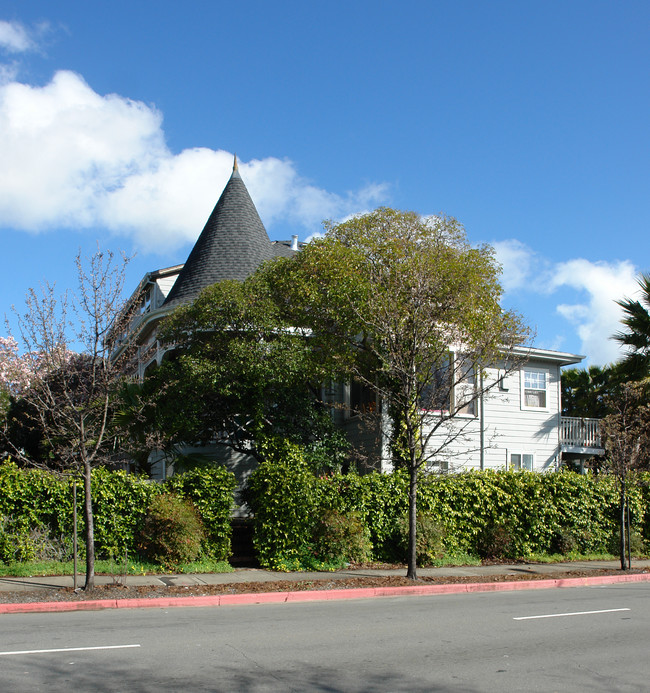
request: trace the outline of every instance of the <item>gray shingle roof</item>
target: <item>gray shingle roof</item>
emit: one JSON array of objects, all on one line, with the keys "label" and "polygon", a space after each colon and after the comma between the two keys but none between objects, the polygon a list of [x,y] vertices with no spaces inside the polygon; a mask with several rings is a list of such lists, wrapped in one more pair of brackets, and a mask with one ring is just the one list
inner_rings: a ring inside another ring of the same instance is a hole
[{"label": "gray shingle roof", "polygon": [[165,302],[164,307],[173,307],[194,301],[204,288],[221,280],[230,279],[242,280],[249,276],[263,261],[293,253],[285,246],[279,247],[271,242],[252,200],[238,171],[236,165],[231,176]]}]

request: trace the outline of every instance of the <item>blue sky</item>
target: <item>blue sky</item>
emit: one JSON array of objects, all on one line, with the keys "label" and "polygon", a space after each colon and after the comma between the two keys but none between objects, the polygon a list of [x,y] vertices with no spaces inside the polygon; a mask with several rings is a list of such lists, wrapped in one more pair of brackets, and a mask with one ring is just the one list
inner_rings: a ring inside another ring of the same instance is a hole
[{"label": "blue sky", "polygon": [[5,0],[0,9],[0,229],[4,260],[0,283],[2,313],[21,303],[27,289],[47,279],[62,289],[75,286],[73,256],[97,246],[137,254],[128,269],[129,291],[146,271],[184,261],[228,178],[236,151],[243,177],[272,238],[311,237],[325,218],[338,219],[382,205],[429,214],[443,212],[462,221],[472,243],[492,243],[504,268],[505,304],[520,311],[536,331],[536,346],[585,354],[589,363],[603,364],[619,356],[611,336],[621,315],[613,300],[635,294],[637,272],[649,270],[650,190],[650,5],[647,1],[443,2],[224,2],[94,2]]}]

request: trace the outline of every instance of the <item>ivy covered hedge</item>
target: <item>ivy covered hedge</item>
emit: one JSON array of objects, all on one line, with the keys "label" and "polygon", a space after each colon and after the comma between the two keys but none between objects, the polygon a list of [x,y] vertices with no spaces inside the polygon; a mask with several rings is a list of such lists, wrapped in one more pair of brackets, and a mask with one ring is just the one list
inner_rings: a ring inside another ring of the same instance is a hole
[{"label": "ivy covered hedge", "polygon": [[[601,553],[611,550],[617,526],[618,496],[613,477],[581,475],[570,472],[545,474],[486,471],[452,475],[421,476],[418,494],[418,511],[442,529],[444,553],[481,555],[499,536],[508,538],[507,556],[521,558],[537,553],[563,552],[570,549],[583,553]],[[316,523],[329,509],[344,514],[356,513],[369,531],[373,558],[380,560],[400,559],[400,527],[407,512],[408,477],[405,473],[357,475],[353,474],[313,477],[298,451],[261,465],[248,480],[247,501],[255,514],[255,543],[261,565],[277,569],[313,566],[313,540]],[[631,492],[631,513],[635,530],[650,541],[650,514],[645,512],[650,495],[648,477]]]},{"label": "ivy covered hedge", "polygon": [[[524,558],[534,553],[576,551],[583,553],[599,553],[611,550],[617,529],[618,493],[613,478],[571,473],[541,474],[509,472],[473,472],[464,474],[422,477],[419,486],[418,510],[431,527],[441,528],[441,540],[445,554],[481,554],[496,542],[508,539],[507,556]],[[335,544],[342,560],[346,547],[378,560],[400,560],[407,503],[408,478],[404,473],[384,474],[315,476],[298,448],[286,443],[272,443],[267,451],[267,460],[251,475],[245,497],[255,516],[254,544],[262,566],[284,570],[314,567],[332,557],[331,550]],[[136,540],[154,496],[164,491],[192,501],[206,530],[201,549],[204,556],[224,561],[230,556],[232,499],[236,483],[233,475],[220,466],[180,474],[160,484],[123,472],[97,468],[93,473],[96,550],[98,558],[136,554]],[[71,555],[73,479],[34,469],[24,469],[7,460],[0,465],[0,561],[29,560],[35,557],[63,560]],[[630,491],[633,529],[650,543],[650,475]],[[83,536],[83,485],[77,481],[79,535]]]},{"label": "ivy covered hedge", "polygon": [[[143,523],[153,496],[163,492],[171,492],[193,502],[207,531],[202,550],[204,556],[225,561],[230,555],[230,518],[236,481],[234,475],[221,467],[194,470],[172,478],[161,484],[121,471],[113,471],[103,468],[94,469],[92,479],[96,553],[98,558],[123,557],[126,550],[131,556],[136,553],[135,538]],[[71,551],[73,520],[73,477],[53,474],[44,470],[21,468],[9,460],[0,464],[0,561],[30,560],[37,556],[61,560],[69,557]],[[77,478],[78,524],[79,537],[83,537],[83,484]]]}]

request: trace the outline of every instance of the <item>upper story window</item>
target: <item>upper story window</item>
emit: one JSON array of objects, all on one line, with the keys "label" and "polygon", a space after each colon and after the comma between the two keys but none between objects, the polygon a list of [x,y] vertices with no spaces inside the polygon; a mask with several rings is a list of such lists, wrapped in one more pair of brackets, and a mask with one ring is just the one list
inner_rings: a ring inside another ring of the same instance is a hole
[{"label": "upper story window", "polygon": [[473,366],[469,364],[461,374],[460,382],[458,382],[455,389],[456,403],[459,408],[458,414],[476,417],[478,414],[478,407],[476,383],[476,374]]},{"label": "upper story window", "polygon": [[462,358],[462,355],[450,352],[447,358],[431,372],[429,380],[421,390],[419,397],[419,405],[421,409],[433,412],[442,412],[447,413],[451,411],[453,401],[455,414],[476,417],[478,413],[478,408],[476,382],[476,373],[472,364]]},{"label": "upper story window", "polygon": [[525,368],[522,372],[522,408],[531,409],[547,409],[548,372],[541,369]]},{"label": "upper story window", "polygon": [[418,395],[419,405],[420,409],[435,412],[448,412],[450,408],[450,403],[452,392],[453,381],[452,360],[453,356],[451,353],[429,372],[425,374],[425,381],[421,386]]}]

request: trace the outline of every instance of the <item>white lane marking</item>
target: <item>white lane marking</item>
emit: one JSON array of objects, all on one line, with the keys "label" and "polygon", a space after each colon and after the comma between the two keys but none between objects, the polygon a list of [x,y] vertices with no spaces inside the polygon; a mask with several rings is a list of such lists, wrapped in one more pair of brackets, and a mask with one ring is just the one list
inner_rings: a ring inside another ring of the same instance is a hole
[{"label": "white lane marking", "polygon": [[596,614],[618,612],[632,610],[628,608],[619,608],[617,609],[612,609],[588,611],[551,614],[521,617],[513,617],[513,620],[527,620],[549,618],[572,616]]},{"label": "white lane marking", "polygon": [[20,655],[29,654],[55,653],[66,652],[97,650],[123,649],[128,648],[139,648],[141,644],[132,644],[128,645],[101,646],[87,647],[65,648],[32,650],[0,652],[0,656]]}]

